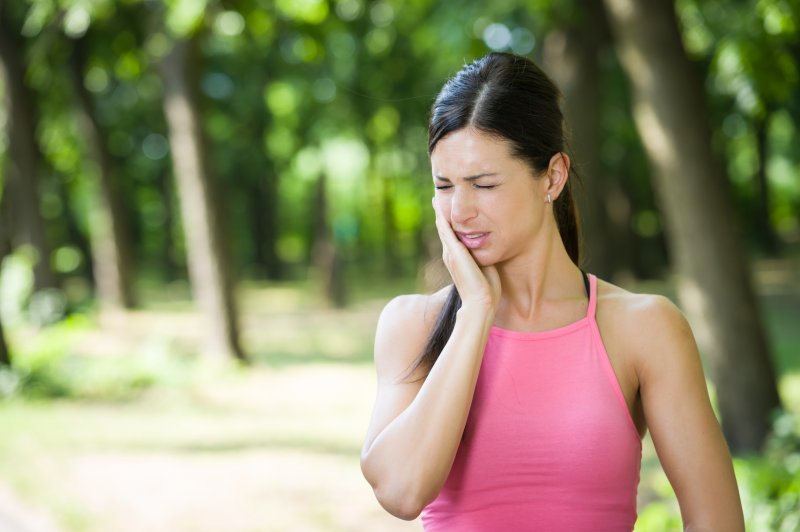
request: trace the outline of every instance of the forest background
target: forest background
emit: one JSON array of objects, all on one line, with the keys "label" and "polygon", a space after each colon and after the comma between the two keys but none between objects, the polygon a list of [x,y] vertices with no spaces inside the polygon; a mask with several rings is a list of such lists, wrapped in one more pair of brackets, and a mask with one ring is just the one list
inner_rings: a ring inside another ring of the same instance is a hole
[{"label": "forest background", "polygon": [[[379,507],[357,467],[374,392],[371,344],[379,310],[395,294],[434,289],[446,282],[429,204],[432,191],[426,148],[428,110],[437,91],[463,64],[494,50],[526,55],[538,62],[562,89],[572,158],[581,176],[577,197],[584,228],[585,269],[631,290],[666,294],[683,308],[698,338],[714,404],[733,454],[749,530],[796,530],[800,525],[800,135],[800,4],[799,0],[555,1],[436,2],[427,0],[0,0],[0,428],[0,530],[413,530],[421,527],[394,519]],[[680,511],[648,437],[645,444],[637,530],[679,529]]]}]

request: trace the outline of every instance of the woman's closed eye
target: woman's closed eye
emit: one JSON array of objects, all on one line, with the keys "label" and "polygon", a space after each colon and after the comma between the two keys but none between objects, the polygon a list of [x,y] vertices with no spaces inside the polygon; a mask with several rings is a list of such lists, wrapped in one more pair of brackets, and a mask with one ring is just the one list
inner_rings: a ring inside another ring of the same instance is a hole
[{"label": "woman's closed eye", "polygon": [[[486,190],[495,188],[499,185],[481,185],[473,184],[472,186],[477,189],[482,189]],[[453,188],[453,185],[438,185],[434,187],[437,190],[444,190]]]}]

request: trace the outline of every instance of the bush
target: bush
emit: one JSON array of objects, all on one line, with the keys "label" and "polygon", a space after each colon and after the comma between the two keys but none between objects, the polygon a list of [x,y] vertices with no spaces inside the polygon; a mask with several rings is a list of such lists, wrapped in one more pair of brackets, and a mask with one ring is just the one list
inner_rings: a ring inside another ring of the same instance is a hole
[{"label": "bush", "polygon": [[172,384],[184,381],[191,372],[190,361],[171,353],[166,341],[151,342],[135,353],[102,357],[81,355],[72,351],[75,337],[92,326],[87,317],[73,314],[61,322],[43,329],[32,342],[16,352],[11,369],[0,369],[0,397],[18,396],[29,398],[65,398],[99,400],[122,400],[133,399],[143,391],[157,384]]},{"label": "bush", "polygon": [[798,425],[800,419],[788,412],[783,412],[776,418],[763,455],[736,459],[734,463],[745,513],[747,530],[754,532],[792,532],[800,530],[800,429]]}]

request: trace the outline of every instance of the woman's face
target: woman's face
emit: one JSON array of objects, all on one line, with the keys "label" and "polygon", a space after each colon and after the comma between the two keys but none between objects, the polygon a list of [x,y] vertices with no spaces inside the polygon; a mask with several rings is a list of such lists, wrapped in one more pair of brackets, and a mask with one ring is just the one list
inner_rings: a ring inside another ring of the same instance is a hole
[{"label": "woman's face", "polygon": [[535,179],[529,166],[521,160],[511,155],[509,142],[470,128],[465,128],[450,133],[438,142],[431,156],[433,180],[436,188],[435,197],[441,211],[462,243],[467,247],[478,264],[484,266],[509,260],[529,249],[544,220],[548,179]]}]

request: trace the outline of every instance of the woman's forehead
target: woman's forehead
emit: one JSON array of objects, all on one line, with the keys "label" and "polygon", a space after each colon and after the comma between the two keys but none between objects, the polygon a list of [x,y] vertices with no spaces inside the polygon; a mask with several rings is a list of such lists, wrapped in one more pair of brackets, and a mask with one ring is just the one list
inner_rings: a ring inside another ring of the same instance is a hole
[{"label": "woman's forehead", "polygon": [[493,173],[508,165],[521,163],[510,153],[510,146],[508,142],[495,136],[487,134],[471,128],[465,128],[450,133],[439,141],[431,155],[431,163],[434,176],[462,178],[487,173]]}]

